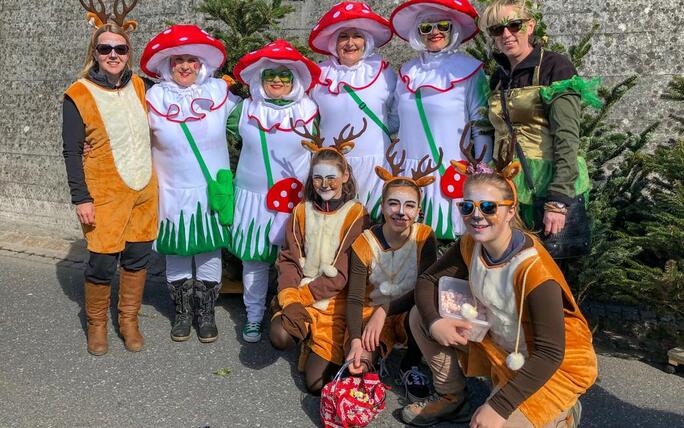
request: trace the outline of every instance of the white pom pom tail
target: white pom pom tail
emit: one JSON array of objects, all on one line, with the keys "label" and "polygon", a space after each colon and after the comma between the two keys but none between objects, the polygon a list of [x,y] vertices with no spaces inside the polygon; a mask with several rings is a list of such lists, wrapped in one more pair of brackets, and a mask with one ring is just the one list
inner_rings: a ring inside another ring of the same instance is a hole
[{"label": "white pom pom tail", "polygon": [[508,355],[506,359],[506,364],[509,369],[516,371],[520,369],[524,365],[525,361],[525,357],[521,353],[517,352],[513,352]]},{"label": "white pom pom tail", "polygon": [[464,318],[469,321],[472,321],[476,319],[478,315],[478,312],[476,308],[472,305],[468,303],[464,303],[461,307],[461,313]]},{"label": "white pom pom tail", "polygon": [[330,278],[336,277],[338,273],[338,271],[334,266],[330,265],[323,265],[320,269],[321,272],[326,276]]}]

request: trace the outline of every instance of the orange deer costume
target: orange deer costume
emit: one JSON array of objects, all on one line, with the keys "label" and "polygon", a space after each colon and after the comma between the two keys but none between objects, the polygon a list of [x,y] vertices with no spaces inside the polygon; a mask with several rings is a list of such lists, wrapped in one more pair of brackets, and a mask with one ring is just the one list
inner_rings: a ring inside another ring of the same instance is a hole
[{"label": "orange deer costume", "polygon": [[[88,351],[97,356],[107,352],[107,313],[110,301],[110,284],[120,257],[119,319],[120,331],[128,350],[135,351],[142,349],[144,343],[138,328],[137,314],[140,307],[152,242],[157,234],[157,182],[152,170],[149,129],[147,122],[144,81],[130,71],[130,46],[127,33],[135,29],[138,23],[124,18],[138,2],[115,1],[112,18],[101,1],[97,9],[92,0],[87,4],[81,0],[89,21],[96,29],[91,38],[88,66],[83,76],[66,90],[64,106],[64,150],[73,204],[92,204],[95,221],[82,224],[90,255],[85,275],[85,308],[88,320]],[[127,62],[115,83],[98,62]],[[125,45],[98,44],[104,35],[108,39],[125,40]],[[91,150],[81,159],[84,142]]]}]

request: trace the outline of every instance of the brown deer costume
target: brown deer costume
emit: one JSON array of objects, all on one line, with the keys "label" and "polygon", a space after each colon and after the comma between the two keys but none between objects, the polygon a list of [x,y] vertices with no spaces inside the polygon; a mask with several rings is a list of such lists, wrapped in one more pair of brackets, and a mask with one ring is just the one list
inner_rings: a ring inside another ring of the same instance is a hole
[{"label": "brown deer costume", "polygon": [[[313,392],[319,391],[344,360],[343,344],[346,326],[345,319],[346,293],[350,246],[368,225],[369,217],[363,205],[355,199],[356,189],[350,168],[344,156],[354,147],[353,140],[366,130],[365,120],[363,129],[357,133],[349,125],[343,128],[332,147],[323,147],[323,139],[317,129],[312,133],[305,128],[304,132],[295,131],[304,138],[302,145],[313,154],[310,173],[305,188],[305,200],[296,206],[286,226],[285,244],[281,250],[276,265],[279,270],[277,303],[271,326],[271,341],[276,348],[285,349],[295,345],[297,339],[303,343],[300,365],[305,373],[307,388]],[[324,164],[333,164],[338,174],[349,178],[342,186],[340,198],[325,200],[313,187],[313,178],[317,173],[317,165]]]},{"label": "brown deer costume", "polygon": [[[92,36],[83,76],[65,91],[63,137],[65,158],[73,202],[79,212],[90,207],[94,215],[94,220],[81,220],[90,255],[85,275],[85,310],[88,321],[88,351],[97,356],[107,352],[107,313],[110,302],[110,284],[120,257],[119,318],[120,332],[129,351],[140,351],[144,342],[138,328],[137,314],[141,303],[151,245],[157,234],[157,184],[151,163],[150,139],[146,111],[144,81],[130,71],[130,47],[128,33],[137,27],[137,22],[124,19],[138,2],[114,1],[113,18],[101,0],[97,8],[92,0],[87,4],[81,0],[89,21],[96,29]],[[121,62],[127,63],[117,76],[112,74],[110,67]],[[125,44],[113,45],[102,40],[124,40]],[[90,147],[90,151],[82,157],[84,143]]]}]

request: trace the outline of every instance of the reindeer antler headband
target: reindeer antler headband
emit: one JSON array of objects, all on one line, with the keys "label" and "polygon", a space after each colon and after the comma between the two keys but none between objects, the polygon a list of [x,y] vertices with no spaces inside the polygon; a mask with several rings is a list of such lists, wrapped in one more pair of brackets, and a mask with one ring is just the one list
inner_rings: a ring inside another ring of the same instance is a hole
[{"label": "reindeer antler headband", "polygon": [[322,146],[325,138],[320,136],[320,130],[318,124],[314,122],[313,127],[315,133],[311,133],[305,125],[303,125],[303,131],[298,131],[292,119],[290,119],[291,130],[298,135],[304,138],[301,142],[303,147],[315,155],[325,151],[331,151],[341,156],[345,161],[345,169],[346,167],[346,160],[345,155],[351,151],[355,146],[354,140],[361,136],[367,130],[367,120],[363,117],[363,128],[356,134],[355,129],[350,123],[342,128],[337,137],[333,137],[334,145],[326,147]]},{"label": "reindeer antler headband", "polygon": [[412,182],[419,188],[427,186],[431,184],[435,181],[435,177],[431,175],[434,171],[438,170],[443,158],[443,151],[441,147],[438,150],[439,156],[434,165],[429,155],[425,155],[419,162],[415,169],[411,170],[411,177],[401,175],[405,170],[404,165],[406,158],[406,151],[402,149],[400,159],[397,161],[398,152],[394,150],[399,141],[395,138],[388,147],[386,153],[386,159],[391,170],[391,172],[380,166],[375,167],[376,175],[385,182],[383,187],[387,186],[390,182],[397,180],[406,180]]},{"label": "reindeer antler headband", "polygon": [[512,180],[521,171],[521,166],[519,161],[513,161],[514,155],[514,146],[510,141],[507,145],[503,140],[499,147],[499,152],[496,161],[496,171],[483,162],[488,147],[485,145],[479,156],[475,156],[474,151],[474,143],[468,137],[471,125],[469,121],[464,128],[459,145],[462,152],[469,164],[465,165],[453,160],[449,163],[463,175],[470,176],[481,174],[496,174],[502,177],[507,183],[511,189],[513,194],[513,202],[517,205],[518,200],[516,187]]},{"label": "reindeer antler headband", "polygon": [[89,23],[96,29],[106,24],[110,20],[127,32],[134,32],[138,25],[135,20],[126,20],[125,18],[137,4],[139,0],[132,0],[129,5],[125,0],[114,0],[113,9],[112,13],[107,12],[106,7],[103,0],[97,0],[98,7],[95,6],[95,0],[89,0],[87,4],[84,0],[79,0],[82,6],[87,11],[86,16]]}]

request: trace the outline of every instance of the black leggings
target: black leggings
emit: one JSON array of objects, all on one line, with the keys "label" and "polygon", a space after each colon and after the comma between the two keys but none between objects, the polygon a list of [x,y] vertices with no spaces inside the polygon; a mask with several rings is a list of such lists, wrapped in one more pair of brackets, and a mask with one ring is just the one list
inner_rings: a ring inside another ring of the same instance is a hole
[{"label": "black leggings", "polygon": [[109,254],[90,252],[85,273],[86,280],[94,284],[109,285],[114,277],[117,266],[120,262],[121,267],[129,271],[138,271],[147,268],[149,263],[152,246],[152,241],[144,242],[127,242],[124,249],[121,253],[117,253]]}]

